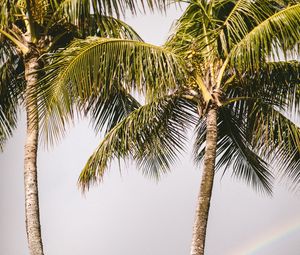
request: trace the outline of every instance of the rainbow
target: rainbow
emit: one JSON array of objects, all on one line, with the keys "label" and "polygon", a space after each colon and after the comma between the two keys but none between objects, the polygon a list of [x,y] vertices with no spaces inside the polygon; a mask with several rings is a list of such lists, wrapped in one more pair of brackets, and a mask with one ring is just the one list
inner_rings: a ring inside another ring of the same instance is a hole
[{"label": "rainbow", "polygon": [[298,218],[290,220],[289,222],[286,222],[271,229],[257,236],[252,240],[241,247],[240,247],[229,253],[231,255],[254,255],[258,252],[285,237],[291,236],[297,232],[300,232],[300,219],[298,216]]}]

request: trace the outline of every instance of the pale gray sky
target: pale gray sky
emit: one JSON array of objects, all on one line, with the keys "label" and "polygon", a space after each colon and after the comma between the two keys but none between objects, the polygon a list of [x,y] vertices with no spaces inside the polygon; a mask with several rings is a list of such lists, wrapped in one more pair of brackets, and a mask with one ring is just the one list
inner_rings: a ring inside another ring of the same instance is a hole
[{"label": "pale gray sky", "polygon": [[[57,147],[45,153],[41,147],[39,158],[39,183],[42,229],[45,255],[188,255],[197,196],[200,180],[200,170],[193,165],[189,152],[180,160],[171,173],[165,176],[157,183],[143,177],[133,166],[127,164],[121,175],[115,164],[106,176],[103,184],[93,188],[84,198],[77,189],[76,182],[82,166],[101,139],[95,136],[87,121],[81,121]],[[300,195],[289,193],[283,185],[276,187],[273,198],[261,197],[243,183],[233,181],[226,177],[221,181],[218,174],[215,181],[207,237],[207,255],[300,255]],[[23,182],[23,150],[25,127],[22,116],[13,138],[7,144],[5,153],[0,154],[0,255],[28,255],[25,234]],[[146,41],[161,45],[167,37],[168,30],[174,19],[180,15],[180,11],[172,8],[165,17],[158,15],[143,15],[126,19],[140,34]]]}]

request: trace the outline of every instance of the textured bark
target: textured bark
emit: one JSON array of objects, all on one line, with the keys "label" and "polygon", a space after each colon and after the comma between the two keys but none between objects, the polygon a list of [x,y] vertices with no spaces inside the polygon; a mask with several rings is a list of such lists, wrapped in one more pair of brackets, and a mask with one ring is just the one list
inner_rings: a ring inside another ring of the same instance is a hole
[{"label": "textured bark", "polygon": [[211,196],[213,187],[214,174],[215,170],[216,149],[217,139],[217,111],[216,107],[212,106],[208,109],[207,118],[207,126],[206,145],[204,159],[204,164],[200,190],[198,198],[198,202],[194,224],[192,241],[191,250],[191,255],[203,255],[204,253],[206,232],[208,218],[210,205]]},{"label": "textured bark", "polygon": [[43,248],[41,236],[41,232],[39,212],[38,190],[37,167],[38,134],[38,119],[37,102],[34,93],[36,91],[37,75],[35,71],[39,68],[38,59],[39,54],[33,49],[25,56],[25,77],[27,85],[25,97],[27,120],[27,129],[25,146],[24,165],[24,176],[25,198],[25,207],[26,229],[29,249],[30,255],[43,255]]}]

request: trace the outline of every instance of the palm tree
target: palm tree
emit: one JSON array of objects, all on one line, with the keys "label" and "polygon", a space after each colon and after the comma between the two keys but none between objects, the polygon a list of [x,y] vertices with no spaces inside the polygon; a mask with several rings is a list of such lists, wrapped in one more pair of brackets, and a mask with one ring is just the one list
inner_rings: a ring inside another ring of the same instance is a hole
[{"label": "palm tree", "polygon": [[[25,196],[26,226],[29,249],[31,255],[43,254],[39,214],[37,172],[37,155],[39,135],[39,114],[37,94],[39,90],[38,81],[42,73],[41,69],[47,64],[46,55],[52,52],[57,52],[67,45],[74,38],[84,38],[92,35],[140,40],[139,36],[127,25],[118,18],[128,10],[134,13],[143,7],[139,7],[140,2],[133,0],[119,1],[115,0],[107,1],[61,0],[57,1],[47,0],[0,0],[0,115],[0,149],[3,150],[4,143],[12,134],[17,122],[17,108],[19,104],[24,102],[27,116],[27,128],[24,161],[24,176]],[[163,0],[153,0],[145,3],[150,9],[157,8],[163,10],[168,2]]]},{"label": "palm tree", "polygon": [[[46,70],[47,74],[44,79],[44,96],[51,100],[41,101],[41,107],[48,110],[43,112],[43,122],[50,137],[56,137],[64,124],[58,116],[64,116],[64,120],[73,118],[74,108],[91,115],[97,131],[106,127],[105,137],[88,160],[79,178],[79,184],[84,192],[93,184],[100,182],[113,159],[133,159],[146,175],[157,178],[169,170],[179,154],[184,150],[187,137],[187,129],[194,127],[195,136],[194,149],[195,162],[203,161],[203,170],[194,226],[191,250],[191,255],[204,254],[205,238],[215,170],[221,169],[223,173],[231,171],[234,176],[245,181],[257,190],[266,194],[271,194],[275,166],[295,184],[299,183],[300,173],[300,130],[291,117],[284,112],[288,109],[299,116],[299,81],[300,62],[287,60],[298,53],[300,38],[300,5],[299,1],[232,0],[208,1],[204,0],[190,0],[186,9],[177,23],[172,35],[164,46],[160,47],[132,40],[108,38],[90,37],[85,40],[76,40],[65,50],[53,55],[51,59],[52,63]],[[140,104],[133,96],[138,94],[143,97],[144,104]]]}]

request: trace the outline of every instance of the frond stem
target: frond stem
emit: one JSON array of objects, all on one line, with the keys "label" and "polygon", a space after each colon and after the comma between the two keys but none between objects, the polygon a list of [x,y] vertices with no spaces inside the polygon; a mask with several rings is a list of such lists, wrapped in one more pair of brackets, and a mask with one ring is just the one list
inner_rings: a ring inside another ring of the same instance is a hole
[{"label": "frond stem", "polygon": [[24,55],[28,53],[29,49],[28,47],[27,47],[22,43],[14,37],[5,31],[1,29],[0,28],[0,33],[7,37],[10,40],[19,48]]}]

